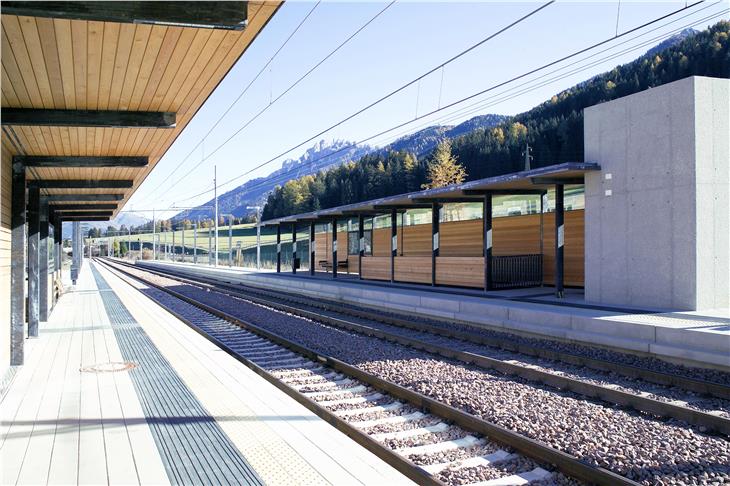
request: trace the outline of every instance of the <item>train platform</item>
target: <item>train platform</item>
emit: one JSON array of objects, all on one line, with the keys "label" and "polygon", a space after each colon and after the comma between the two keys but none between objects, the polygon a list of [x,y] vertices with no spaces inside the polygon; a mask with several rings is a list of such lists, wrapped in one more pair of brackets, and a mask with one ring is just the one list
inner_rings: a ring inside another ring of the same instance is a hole
[{"label": "train platform", "polygon": [[28,341],[25,366],[19,367],[0,400],[0,483],[5,484],[400,484],[410,483],[404,476],[283,393],[105,268],[86,261],[75,287],[62,296],[47,322],[41,324],[39,337]]},{"label": "train platform", "polygon": [[625,309],[607,306],[597,306],[585,301],[581,291],[568,289],[565,299],[556,299],[550,287],[486,292],[476,290],[360,280],[354,275],[344,275],[336,280],[325,274],[312,276],[305,272],[294,274],[182,263],[145,261],[141,264],[172,268],[192,274],[221,277],[224,281],[236,282],[378,308],[405,312],[409,314],[467,322],[488,328],[600,346],[643,355],[648,355],[686,365],[730,369],[730,309],[690,312],[645,308]]}]

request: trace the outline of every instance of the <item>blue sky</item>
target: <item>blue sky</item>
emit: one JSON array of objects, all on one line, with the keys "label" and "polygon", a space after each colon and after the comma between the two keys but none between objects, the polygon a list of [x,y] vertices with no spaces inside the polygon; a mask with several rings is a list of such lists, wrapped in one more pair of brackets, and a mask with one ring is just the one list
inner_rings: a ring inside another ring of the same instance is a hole
[{"label": "blue sky", "polygon": [[[308,138],[542,5],[537,2],[421,2],[398,0],[349,43],[213,155],[209,154],[321,59],[389,3],[322,1],[268,68],[215,129],[186,161],[182,162],[312,8],[315,3],[294,1],[285,3],[215,91],[126,206],[125,210],[198,205],[210,199],[212,192],[190,199],[193,195],[212,188],[213,166],[217,166],[219,184],[238,176]],[[623,2],[556,2],[535,15],[402,92],[319,138],[361,140],[374,134],[614,35],[622,32],[685,6],[685,2]],[[727,8],[727,2],[707,2],[615,42],[629,41],[548,78],[554,77],[580,67],[587,68],[513,97],[512,84],[464,104],[463,107],[484,99],[484,103],[459,111],[459,105],[372,141],[371,145],[384,145],[396,137],[434,123],[455,124],[478,114],[495,113],[509,115],[528,110],[561,90],[641,55],[648,47],[639,45],[666,34]],[[280,167],[283,160],[300,156],[314,141],[219,189],[221,194],[254,177],[265,175]],[[538,79],[539,73],[514,84]],[[200,162],[200,166],[185,177],[180,177]],[[714,19],[703,22],[698,29],[718,21]],[[642,36],[638,35],[658,26],[662,27]],[[638,49],[621,54],[622,50],[634,47]]]}]

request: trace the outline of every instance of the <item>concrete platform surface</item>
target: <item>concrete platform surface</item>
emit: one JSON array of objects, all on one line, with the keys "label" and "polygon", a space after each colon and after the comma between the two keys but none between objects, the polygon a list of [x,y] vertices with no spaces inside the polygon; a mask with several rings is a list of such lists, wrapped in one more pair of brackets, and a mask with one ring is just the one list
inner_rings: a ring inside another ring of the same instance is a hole
[{"label": "concrete platform surface", "polygon": [[[162,484],[178,482],[170,470],[170,462],[182,468],[188,459],[176,456],[169,444],[161,444],[155,426],[168,421],[179,433],[185,423],[194,422],[196,428],[210,422],[222,431],[221,440],[230,444],[263,483],[276,485],[305,484],[407,484],[409,480],[283,393],[103,267],[96,265],[97,277],[105,284],[100,290],[86,261],[75,289],[62,297],[31,348],[26,365],[20,367],[0,407],[0,483],[5,484]],[[147,398],[140,394],[128,371],[92,373],[80,370],[89,365],[124,362],[125,348],[114,322],[120,312],[108,316],[109,300],[102,297],[111,291],[127,311],[127,321],[120,328],[141,327],[155,351],[167,362],[180,382],[205,411],[204,416],[189,417],[149,418]]]},{"label": "concrete platform surface", "polygon": [[354,279],[329,279],[295,275],[289,273],[257,272],[253,270],[182,263],[144,261],[139,263],[172,268],[194,274],[222,277],[226,280],[313,296],[319,296],[351,303],[407,312],[412,314],[458,320],[493,328],[602,346],[654,356],[692,366],[706,366],[730,369],[730,309],[696,312],[676,312],[659,309],[622,309],[591,306],[580,298],[576,291],[558,306],[550,297],[529,297],[536,294],[550,293],[550,288],[491,293],[487,295],[479,295],[472,291],[459,292],[452,289],[422,288],[369,281],[365,284]]}]

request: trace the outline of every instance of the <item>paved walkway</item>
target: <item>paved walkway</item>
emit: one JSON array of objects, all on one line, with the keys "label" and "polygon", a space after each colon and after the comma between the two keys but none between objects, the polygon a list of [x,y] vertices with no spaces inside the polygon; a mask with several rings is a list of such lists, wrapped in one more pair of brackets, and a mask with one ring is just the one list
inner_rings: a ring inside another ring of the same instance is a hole
[{"label": "paved walkway", "polygon": [[[47,323],[41,325],[40,337],[32,341],[26,365],[21,367],[0,406],[0,483],[5,484],[199,484],[203,482],[252,484],[258,481],[273,485],[310,484],[406,484],[406,478],[284,394],[106,269],[97,265],[94,273],[86,261],[75,290],[63,296]],[[128,361],[138,366],[130,370],[98,373],[80,370],[99,364],[121,363]],[[216,462],[189,455],[192,449],[217,457]],[[236,482],[222,463],[239,470]],[[251,476],[241,473],[251,467]],[[177,408],[166,401],[180,402]]]}]

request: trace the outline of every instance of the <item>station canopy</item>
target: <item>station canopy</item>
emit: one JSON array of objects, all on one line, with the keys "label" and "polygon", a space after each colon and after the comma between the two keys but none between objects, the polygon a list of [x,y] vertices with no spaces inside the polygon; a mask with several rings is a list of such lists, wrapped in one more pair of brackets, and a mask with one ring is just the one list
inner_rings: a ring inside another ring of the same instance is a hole
[{"label": "station canopy", "polygon": [[585,162],[568,162],[555,165],[472,181],[444,187],[391,196],[317,211],[273,219],[262,222],[262,225],[269,225],[310,221],[329,221],[334,218],[364,214],[375,214],[384,213],[394,210],[404,210],[429,207],[434,203],[467,202],[481,202],[487,194],[502,195],[536,194],[544,192],[558,184],[568,185],[584,183],[585,172],[601,170],[597,163]]},{"label": "station canopy", "polygon": [[[2,158],[26,165],[27,183],[37,185],[64,220],[85,219],[105,220],[116,216],[214,90],[277,10],[282,2],[174,1],[119,2],[114,1],[70,2],[27,2],[3,1],[2,9]],[[83,216],[72,216],[77,205]],[[95,210],[103,211],[95,218]]]}]

